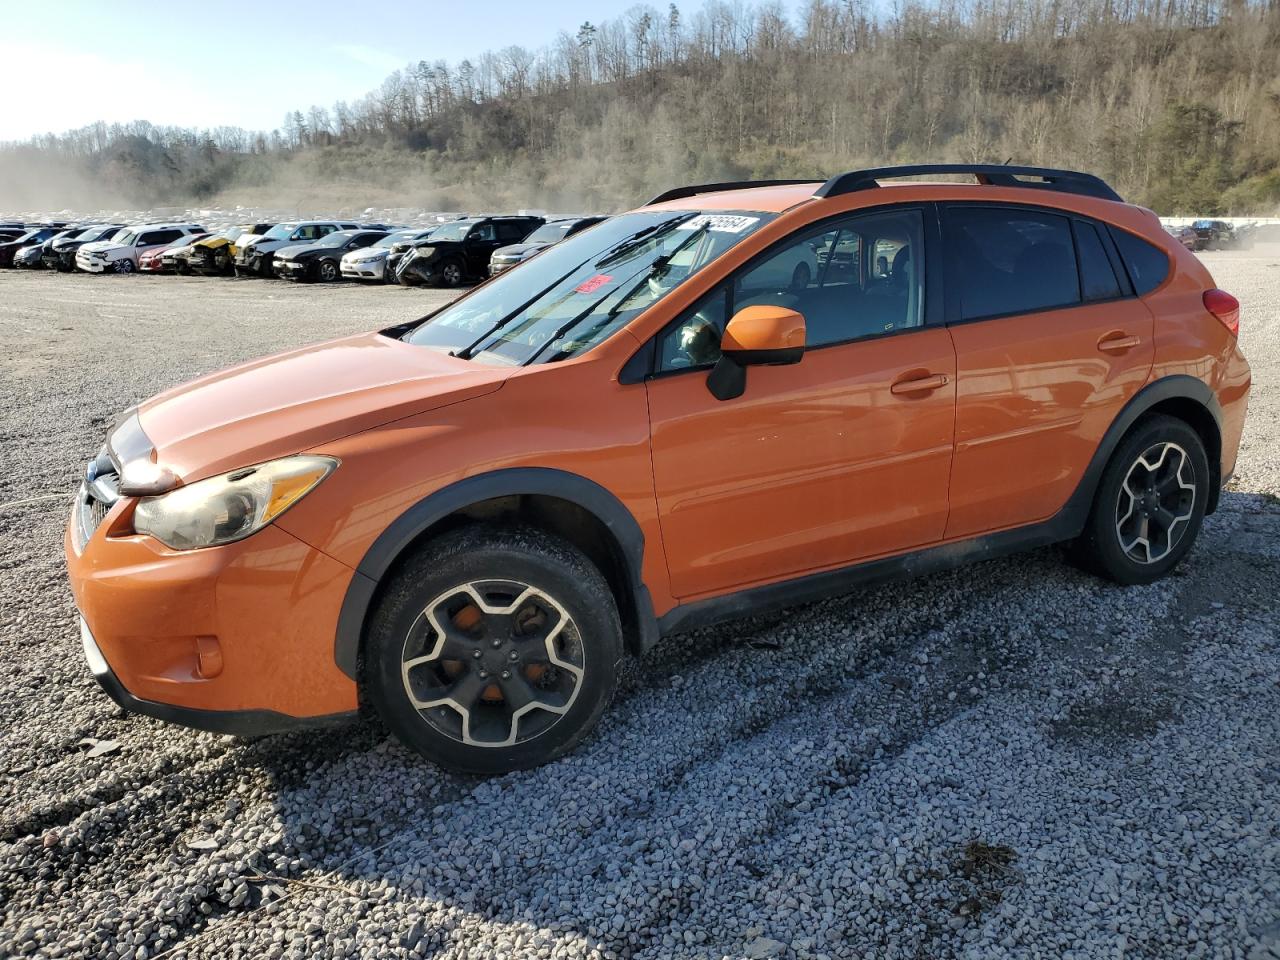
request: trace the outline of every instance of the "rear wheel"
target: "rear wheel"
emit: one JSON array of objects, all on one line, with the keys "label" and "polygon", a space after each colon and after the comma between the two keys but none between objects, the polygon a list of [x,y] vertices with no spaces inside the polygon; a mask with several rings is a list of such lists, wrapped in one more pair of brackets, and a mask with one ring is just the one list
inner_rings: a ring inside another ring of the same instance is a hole
[{"label": "rear wheel", "polygon": [[1200,529],[1208,499],[1210,476],[1207,457],[1200,436],[1185,422],[1164,414],[1145,419],[1121,442],[1103,474],[1084,533],[1071,548],[1075,559],[1085,568],[1122,584],[1150,583],[1171,571],[1191,549]]},{"label": "rear wheel", "polygon": [[449,533],[427,545],[392,582],[371,621],[364,676],[369,696],[385,723],[401,741],[442,766],[467,773],[494,774],[543,764],[574,748],[594,726],[614,692],[623,649],[620,624],[613,597],[601,573],[576,547],[557,537],[526,527],[475,526]]}]

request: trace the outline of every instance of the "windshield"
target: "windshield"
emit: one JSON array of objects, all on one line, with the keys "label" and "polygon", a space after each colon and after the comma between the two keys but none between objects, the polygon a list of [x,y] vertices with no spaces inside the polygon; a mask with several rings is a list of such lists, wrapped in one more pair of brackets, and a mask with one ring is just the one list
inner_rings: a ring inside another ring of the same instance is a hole
[{"label": "windshield", "polygon": [[315,245],[328,247],[335,246],[340,246],[344,244],[348,241],[366,234],[369,231],[363,230],[343,230],[330,233],[325,236],[313,242]]},{"label": "windshield", "polygon": [[456,221],[439,226],[432,231],[431,238],[435,240],[448,241],[462,241],[476,221]]},{"label": "windshield", "polygon": [[487,363],[516,365],[560,360],[583,352],[600,343],[666,295],[679,284],[776,216],[757,212],[696,213],[665,210],[639,212],[619,216],[557,244],[509,273],[504,273],[423,322],[403,338],[409,342]]},{"label": "windshield", "polygon": [[281,240],[288,239],[293,232],[297,225],[296,223],[282,223],[273,227],[264,234],[263,238],[267,240]]},{"label": "windshield", "polygon": [[424,239],[430,235],[431,231],[408,230],[391,233],[377,241],[372,247],[377,248],[390,248],[398,243],[410,242],[419,239]]},{"label": "windshield", "polygon": [[528,236],[524,242],[556,242],[564,238],[576,221],[559,221],[545,224]]}]

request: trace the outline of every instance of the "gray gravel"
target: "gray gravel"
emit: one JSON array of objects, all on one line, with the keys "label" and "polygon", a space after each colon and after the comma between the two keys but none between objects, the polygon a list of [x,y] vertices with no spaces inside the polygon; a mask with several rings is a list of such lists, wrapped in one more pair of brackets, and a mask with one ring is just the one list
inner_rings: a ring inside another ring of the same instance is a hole
[{"label": "gray gravel", "polygon": [[275,349],[410,318],[439,302],[439,294],[398,288],[300,287],[262,281],[3,274],[0,278],[0,684],[6,719],[0,740],[0,957],[664,957],[915,958],[1280,957],[1280,373],[1280,256],[1208,255],[1219,283],[1245,301],[1243,338],[1256,380],[1239,477],[1178,575],[1153,587],[1120,589],[1075,572],[1054,548],[672,639],[640,661],[597,733],[579,752],[549,767],[485,782],[452,776],[420,762],[367,721],[332,734],[238,741],[121,715],[84,669],[60,556],[66,493],[118,410],[178,380]]}]

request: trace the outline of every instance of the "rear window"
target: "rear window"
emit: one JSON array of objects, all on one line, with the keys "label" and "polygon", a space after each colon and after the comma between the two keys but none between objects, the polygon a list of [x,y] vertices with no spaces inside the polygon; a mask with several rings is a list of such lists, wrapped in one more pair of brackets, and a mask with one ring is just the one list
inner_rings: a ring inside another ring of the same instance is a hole
[{"label": "rear window", "polygon": [[947,212],[948,242],[961,302],[961,319],[968,320],[1031,312],[1076,304],[1082,299],[1069,219],[1036,211],[979,207],[952,207]]},{"label": "rear window", "polygon": [[1169,258],[1163,250],[1127,231],[1112,227],[1111,233],[1129,275],[1135,291],[1140,296],[1149,293],[1165,281],[1169,271]]},{"label": "rear window", "polygon": [[1122,290],[1095,224],[1078,220],[1073,222],[1080,275],[1082,296],[1085,301],[1097,301],[1117,298],[1122,295]]}]

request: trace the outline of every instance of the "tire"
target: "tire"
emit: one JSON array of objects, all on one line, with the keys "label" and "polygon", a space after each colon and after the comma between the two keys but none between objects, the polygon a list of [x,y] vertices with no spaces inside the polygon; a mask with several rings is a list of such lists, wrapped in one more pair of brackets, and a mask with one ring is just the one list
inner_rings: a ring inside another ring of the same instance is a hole
[{"label": "tire", "polygon": [[127,258],[115,261],[113,269],[115,273],[124,275],[134,273],[135,267],[133,261]]},{"label": "tire", "polygon": [[1207,504],[1210,482],[1209,463],[1200,436],[1186,422],[1167,415],[1154,415],[1141,420],[1119,444],[1103,473],[1083,535],[1071,546],[1072,558],[1083,568],[1123,585],[1148,584],[1167,575],[1190,551],[1198,535]]},{"label": "tire", "polygon": [[798,292],[806,288],[809,284],[811,280],[811,271],[807,263],[800,263],[794,268],[791,280],[790,290]]},{"label": "tire", "polygon": [[175,272],[180,275],[185,276],[191,275],[192,271],[189,261],[181,259],[176,259],[174,265]]},{"label": "tire", "polygon": [[396,738],[431,761],[457,772],[491,775],[542,765],[570,751],[592,730],[616,690],[623,651],[622,633],[614,598],[603,576],[581,551],[563,539],[523,526],[477,525],[456,530],[426,544],[388,586],[371,619],[362,675],[368,699]]},{"label": "tire", "polygon": [[317,266],[317,276],[320,281],[328,283],[335,282],[341,278],[340,269],[338,265],[335,261],[328,259],[322,259]]},{"label": "tire", "polygon": [[439,287],[454,288],[461,284],[465,275],[463,265],[457,258],[451,258],[442,263],[436,274]]}]

